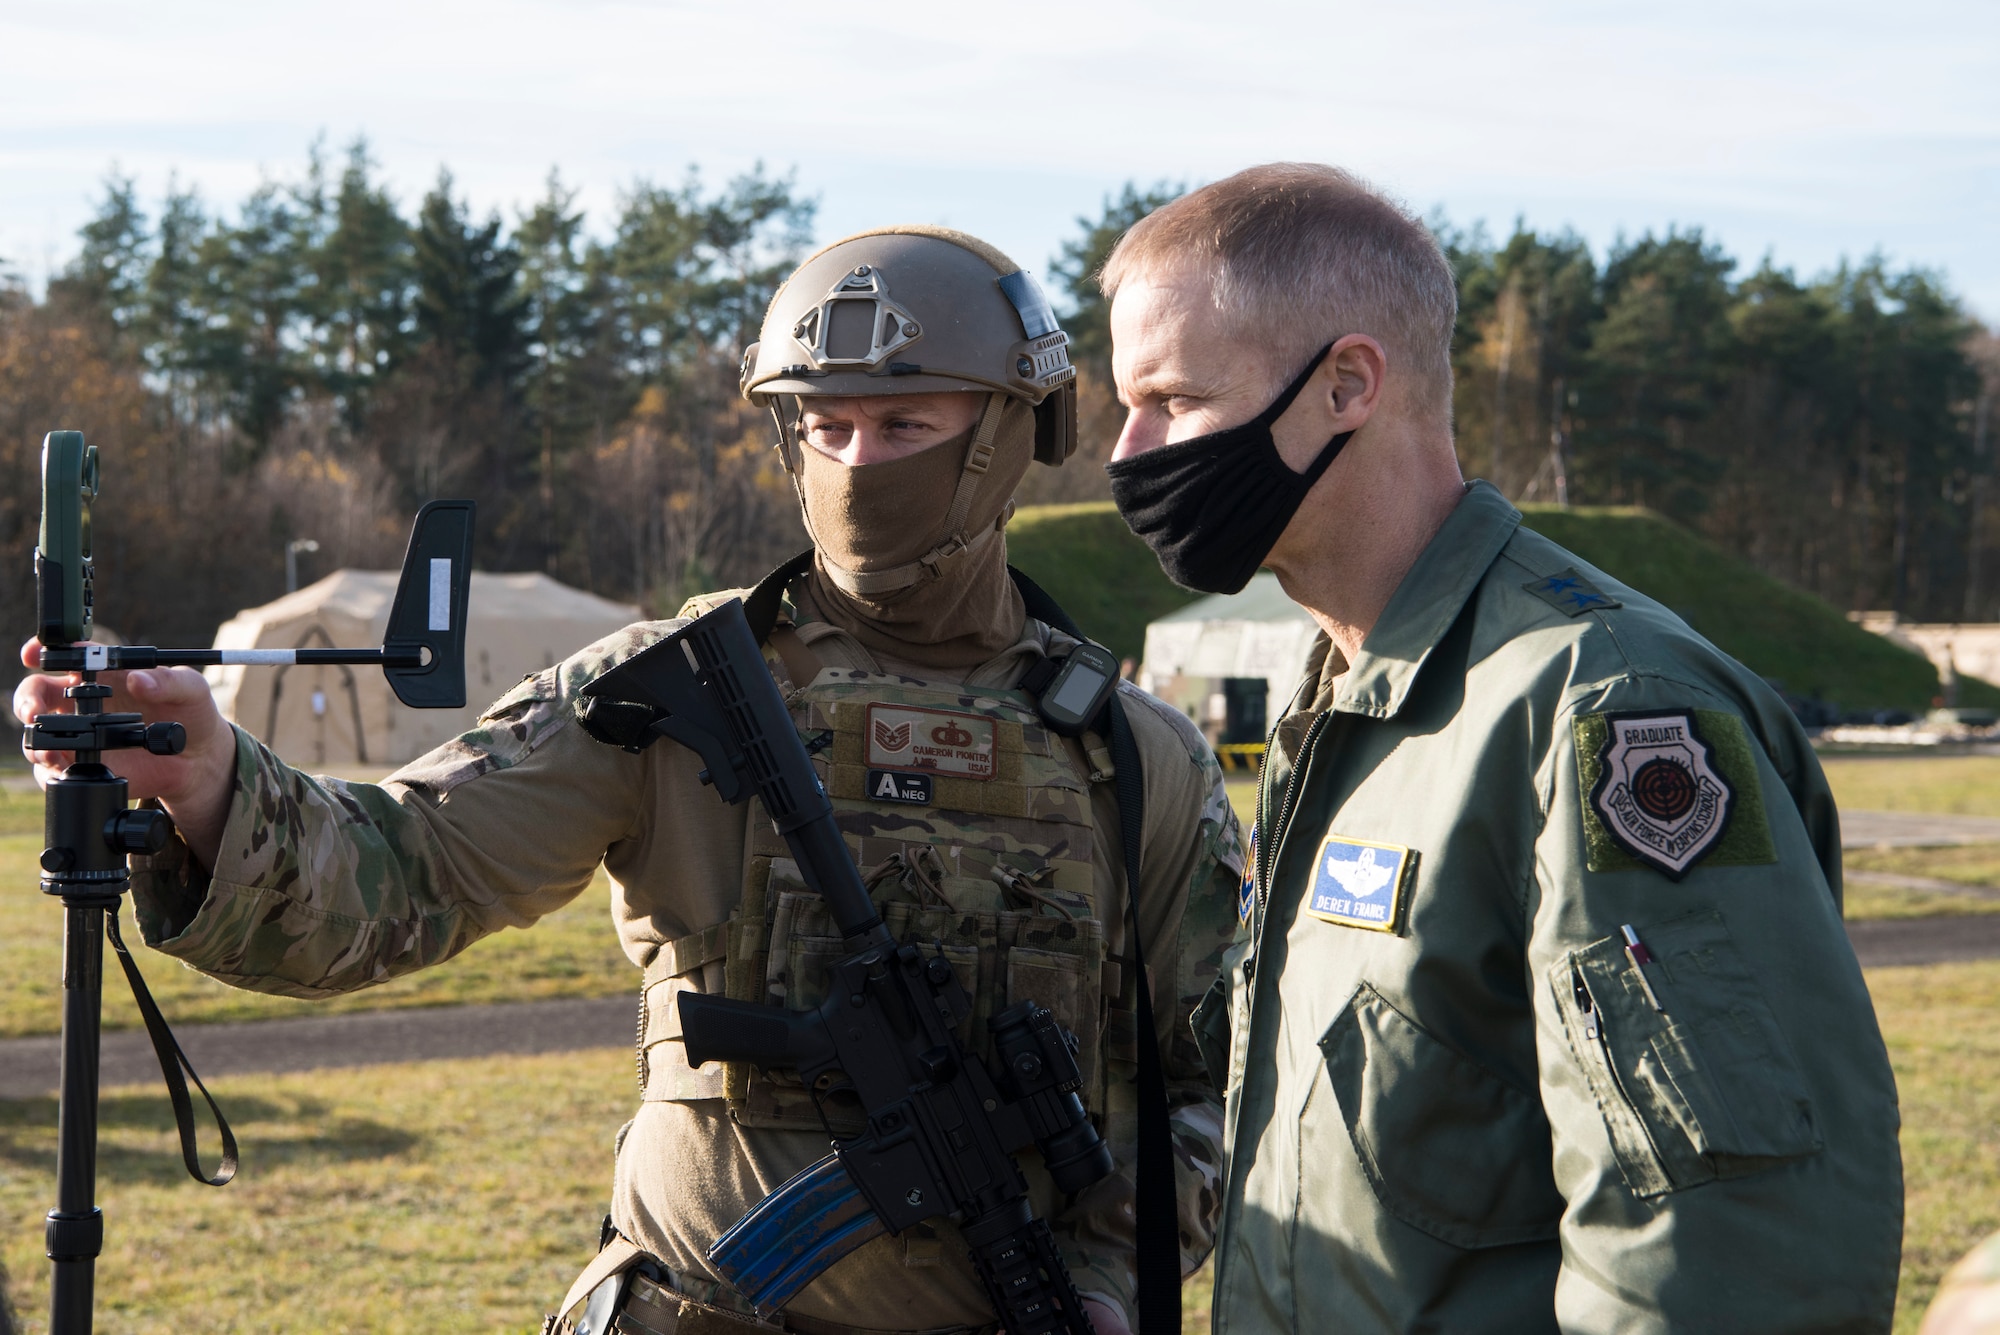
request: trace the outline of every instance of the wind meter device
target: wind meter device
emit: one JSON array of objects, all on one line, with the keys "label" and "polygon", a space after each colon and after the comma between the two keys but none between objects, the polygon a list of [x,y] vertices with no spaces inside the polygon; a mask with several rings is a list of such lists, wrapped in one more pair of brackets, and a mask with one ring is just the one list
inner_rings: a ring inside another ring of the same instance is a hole
[{"label": "wind meter device", "polygon": [[90,533],[91,504],[97,494],[98,458],[96,448],[87,446],[82,432],[58,431],[46,435],[42,455],[43,504],[35,562],[38,597],[38,639],[45,645],[65,645],[88,638],[92,618],[93,576]]},{"label": "wind meter device", "polygon": [[51,672],[89,672],[173,666],[378,665],[400,701],[411,708],[461,708],[465,705],[464,650],[475,505],[471,500],[437,500],[422,506],[414,525],[381,648],[189,649],[88,645],[95,593],[91,552],[91,506],[99,490],[98,452],[76,431],[49,432],[43,448],[43,509],[36,559],[41,666]]},{"label": "wind meter device", "polygon": [[[380,666],[399,700],[414,708],[459,708],[465,704],[464,652],[474,514],[471,500],[438,500],[423,506],[416,519],[381,647],[224,650],[90,644],[93,611],[92,506],[99,494],[99,456],[79,431],[54,431],[45,436],[42,458],[42,511],[35,558],[40,666],[47,672],[78,674],[78,682],[65,690],[73,711],[38,714],[22,734],[25,751],[71,753],[73,762],[46,785],[41,889],[65,906],[57,1204],[46,1216],[45,1251],[52,1264],[49,1331],[54,1335],[91,1335],[96,1261],[103,1247],[104,1218],[94,1201],[103,953],[108,938],[134,993],[171,1096],[185,1165],[197,1182],[224,1186],[237,1171],[236,1143],[227,1123],[170,1032],[118,931],[118,910],[130,882],[129,856],[163,853],[174,838],[172,819],[158,806],[130,806],[127,781],[104,763],[105,753],[128,749],[173,756],[186,747],[182,724],[104,710],[113,688],[96,680],[99,671],[209,665],[375,664]],[[200,1090],[215,1118],[222,1144],[221,1166],[212,1177],[200,1167],[188,1079]]]}]

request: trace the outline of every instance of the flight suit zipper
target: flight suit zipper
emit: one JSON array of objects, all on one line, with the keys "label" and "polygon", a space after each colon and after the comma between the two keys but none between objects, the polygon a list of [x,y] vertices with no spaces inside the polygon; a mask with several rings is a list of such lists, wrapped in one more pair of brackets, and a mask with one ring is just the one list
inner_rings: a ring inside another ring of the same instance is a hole
[{"label": "flight suit zipper", "polygon": [[1314,719],[1301,743],[1298,755],[1288,774],[1285,791],[1275,823],[1268,822],[1268,785],[1260,785],[1260,809],[1257,822],[1267,833],[1257,839],[1256,866],[1257,897],[1256,902],[1256,931],[1260,938],[1270,891],[1270,877],[1302,784],[1301,776],[1307,770],[1316,742],[1334,711],[1330,709],[1323,711]]}]

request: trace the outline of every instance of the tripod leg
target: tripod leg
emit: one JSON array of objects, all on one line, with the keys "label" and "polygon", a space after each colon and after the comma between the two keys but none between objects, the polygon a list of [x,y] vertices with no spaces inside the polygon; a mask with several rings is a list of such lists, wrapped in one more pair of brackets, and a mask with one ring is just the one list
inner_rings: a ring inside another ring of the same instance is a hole
[{"label": "tripod leg", "polygon": [[58,1203],[46,1218],[46,1251],[52,1263],[50,1335],[89,1335],[92,1327],[95,1261],[102,1247],[103,1221],[94,1201],[97,1140],[102,975],[105,911],[102,901],[81,903],[65,898],[62,1052],[59,1107]]}]

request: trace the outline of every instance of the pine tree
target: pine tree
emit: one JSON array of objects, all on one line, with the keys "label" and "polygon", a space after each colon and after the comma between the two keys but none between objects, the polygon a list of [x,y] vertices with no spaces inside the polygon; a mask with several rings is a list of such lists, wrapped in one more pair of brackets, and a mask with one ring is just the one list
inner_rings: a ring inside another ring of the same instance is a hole
[{"label": "pine tree", "polygon": [[419,334],[458,362],[472,386],[513,388],[526,365],[525,320],[527,299],[518,287],[520,253],[501,237],[502,221],[496,213],[479,225],[471,222],[466,204],[451,199],[452,177],[441,170],[436,186],[424,199],[419,214],[414,245],[415,323]]}]

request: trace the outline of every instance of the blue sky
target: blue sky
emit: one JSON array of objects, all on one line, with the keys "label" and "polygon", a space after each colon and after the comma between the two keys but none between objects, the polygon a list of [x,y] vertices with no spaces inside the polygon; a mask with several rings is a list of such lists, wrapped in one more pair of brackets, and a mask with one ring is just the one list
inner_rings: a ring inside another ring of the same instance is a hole
[{"label": "blue sky", "polygon": [[642,176],[673,182],[693,163],[717,181],[761,159],[819,197],[821,237],[893,220],[941,221],[980,233],[1038,271],[1083,215],[1127,179],[1201,181],[1270,158],[1316,158],[1354,167],[1417,207],[1505,232],[1518,215],[1540,229],[1574,226],[1600,248],[1620,234],[1699,224],[1748,265],[1767,254],[1806,275],[1879,249],[1895,263],[1936,267],[1988,322],[2000,321],[2000,5],[1990,0],[1614,3],[1399,0],[1395,3],[1175,0],[830,5],[818,0],[719,3],[349,0],[341,5],[194,1],[54,5],[0,0],[0,256],[36,281],[66,260],[103,175],[115,162],[155,198],[174,171],[214,202],[236,202],[264,175],[293,176],[318,133],[336,147],[364,133],[398,194],[412,203],[446,163],[478,209],[524,207],[555,165],[602,222],[619,188]]}]

